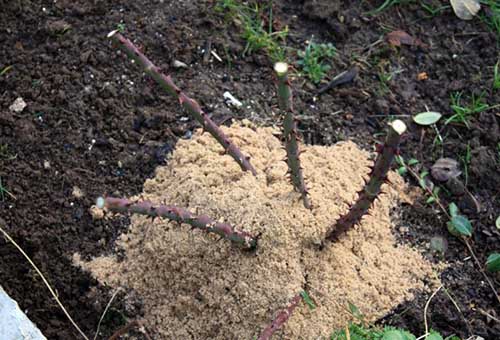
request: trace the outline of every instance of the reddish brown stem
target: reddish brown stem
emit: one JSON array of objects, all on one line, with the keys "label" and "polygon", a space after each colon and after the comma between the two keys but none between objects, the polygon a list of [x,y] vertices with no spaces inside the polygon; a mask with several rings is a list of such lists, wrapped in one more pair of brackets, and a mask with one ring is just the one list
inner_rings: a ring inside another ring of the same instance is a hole
[{"label": "reddish brown stem", "polygon": [[155,205],[149,201],[134,202],[127,199],[110,197],[97,199],[97,206],[101,208],[105,207],[113,212],[122,213],[129,213],[146,215],[154,218],[159,217],[164,218],[181,223],[185,223],[190,225],[194,228],[200,229],[210,233],[214,233],[222,237],[240,245],[247,249],[252,249],[256,247],[257,241],[255,237],[244,231],[237,231],[230,225],[226,223],[217,222],[205,215],[194,216],[187,210],[175,206],[160,204],[162,205]]},{"label": "reddish brown stem", "polygon": [[287,307],[278,313],[276,317],[269,326],[266,327],[257,340],[267,340],[271,338],[274,333],[278,330],[285,324],[292,314],[295,309],[298,305],[302,299],[301,294],[296,294],[298,295],[294,296]]},{"label": "reddish brown stem", "polygon": [[144,69],[146,73],[152,77],[165,91],[179,100],[180,105],[192,115],[202,126],[204,131],[208,131],[222,146],[227,153],[237,162],[244,171],[249,171],[256,176],[256,171],[250,163],[248,157],[242,154],[238,147],[226,136],[217,124],[212,121],[195,100],[189,97],[174,84],[170,76],[164,74],[129,40],[122,35],[117,31],[113,31],[108,34],[108,38],[112,39],[126,54]]},{"label": "reddish brown stem", "polygon": [[406,129],[406,125],[401,120],[396,120],[390,124],[389,130],[385,142],[380,151],[371,172],[369,180],[361,191],[357,200],[348,213],[340,218],[328,233],[326,238],[331,241],[338,239],[338,237],[359,222],[364,215],[369,209],[373,202],[380,192],[382,184],[386,181],[387,174],[398,150],[400,138]]}]

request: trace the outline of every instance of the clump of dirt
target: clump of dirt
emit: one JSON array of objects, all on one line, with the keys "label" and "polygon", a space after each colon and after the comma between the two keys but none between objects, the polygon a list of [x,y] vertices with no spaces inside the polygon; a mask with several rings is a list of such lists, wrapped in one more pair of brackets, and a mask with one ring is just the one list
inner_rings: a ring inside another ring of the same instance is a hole
[{"label": "clump of dirt", "polygon": [[217,242],[215,237],[165,220],[152,221],[142,216],[133,216],[129,231],[121,236],[117,246],[125,255],[121,261],[114,255],[83,262],[75,255],[75,262],[91,272],[98,280],[113,286],[124,286],[135,290],[144,298],[145,323],[157,332],[160,338],[233,339],[249,339],[258,334],[289,301],[302,290],[306,290],[314,297],[317,308],[312,310],[302,303],[284,327],[284,339],[310,339],[329,335],[335,327],[343,327],[351,318],[346,306],[348,301],[358,306],[369,322],[380,318],[401,302],[411,298],[414,290],[429,289],[424,282],[433,282],[432,267],[414,250],[404,245],[397,245],[391,230],[390,210],[398,198],[403,183],[397,175],[391,174],[392,185],[384,185],[384,192],[361,223],[336,243],[328,244],[322,251],[318,247],[332,223],[348,210],[362,187],[372,162],[368,154],[349,141],[332,147],[305,146],[301,157],[313,207],[312,211],[305,209],[286,176],[285,154],[273,128],[256,128],[247,124],[223,129],[250,156],[259,176],[243,172],[210,135],[197,133],[193,139],[179,141],[166,166],[157,168],[155,178],[146,181],[141,198],[187,207],[194,212],[206,214],[232,224],[246,231],[260,236],[256,252],[245,252],[224,240]]}]

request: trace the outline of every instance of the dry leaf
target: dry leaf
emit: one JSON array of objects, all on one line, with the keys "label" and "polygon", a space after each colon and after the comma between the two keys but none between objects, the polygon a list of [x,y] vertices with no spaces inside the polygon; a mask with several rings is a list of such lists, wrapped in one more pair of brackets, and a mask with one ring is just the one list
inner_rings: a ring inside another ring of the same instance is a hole
[{"label": "dry leaf", "polygon": [[460,19],[465,20],[471,20],[477,14],[481,7],[479,0],[450,0],[451,5],[455,13]]},{"label": "dry leaf", "polygon": [[458,168],[458,163],[456,160],[449,158],[439,158],[431,168],[431,174],[433,178],[441,182],[446,182],[451,178],[455,178],[459,176],[461,172]]},{"label": "dry leaf", "polygon": [[389,43],[394,46],[408,45],[413,46],[419,46],[423,48],[427,48],[427,45],[425,44],[419,39],[413,37],[404,31],[400,30],[396,30],[398,31],[394,31],[387,34],[386,38]]},{"label": "dry leaf", "polygon": [[426,72],[422,72],[417,75],[417,80],[421,81],[429,79],[428,78],[428,74]]}]

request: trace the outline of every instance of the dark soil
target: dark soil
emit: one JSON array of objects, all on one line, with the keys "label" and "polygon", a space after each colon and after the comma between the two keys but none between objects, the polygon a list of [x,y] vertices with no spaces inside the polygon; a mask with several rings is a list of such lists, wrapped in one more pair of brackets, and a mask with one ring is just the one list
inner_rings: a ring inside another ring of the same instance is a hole
[{"label": "dark soil", "polygon": [[[127,227],[128,219],[92,220],[89,210],[96,197],[106,193],[128,196],[141,192],[145,178],[152,176],[156,166],[162,164],[178,138],[188,138],[195,124],[167,97],[106,41],[105,35],[123,21],[127,36],[136,40],[148,55],[220,122],[246,118],[262,124],[278,124],[268,99],[275,92],[269,59],[263,53],[240,57],[245,45],[233,23],[212,9],[216,1],[34,1],[1,1],[0,24],[0,70],[12,66],[0,79],[0,177],[5,190],[0,197],[0,223],[39,266],[85,334],[93,335],[100,317],[113,292],[71,264],[71,256],[76,251],[89,258],[112,250],[115,238]],[[370,150],[391,117],[401,115],[410,124],[412,115],[429,109],[451,116],[450,94],[461,90],[465,98],[483,93],[488,105],[500,104],[500,91],[492,91],[493,68],[499,57],[497,36],[478,20],[464,22],[455,17],[450,8],[430,19],[419,5],[396,6],[376,16],[365,15],[372,5],[359,6],[359,1],[275,1],[274,17],[290,29],[287,45],[303,49],[305,40],[334,43],[338,51],[329,78],[354,65],[360,69],[357,80],[315,98],[316,86],[300,78],[294,83],[301,128],[307,143],[330,144],[349,138]],[[474,224],[473,246],[482,264],[491,252],[498,251],[500,236],[494,221],[500,213],[499,110],[492,109],[472,116],[469,128],[459,124],[438,124],[444,143],[435,144],[436,131],[411,124],[401,152],[405,158],[416,158],[427,169],[440,157],[463,158],[470,147],[467,186],[482,206],[478,213],[464,198],[443,193],[444,202],[455,201]],[[442,235],[449,244],[443,258],[451,264],[440,277],[462,312],[462,316],[443,292],[438,293],[429,306],[430,325],[444,335],[479,335],[487,339],[500,339],[500,324],[486,317],[485,313],[500,317],[500,306],[469,255],[466,246],[446,232],[446,217],[422,197],[414,206],[402,207],[400,239],[427,247],[432,236]],[[49,339],[71,339],[79,337],[51,297],[42,282],[18,252],[2,239],[0,243],[0,283]],[[128,292],[119,294],[102,325],[102,336],[108,336],[141,313],[141,303]],[[423,308],[429,296],[421,294],[413,301],[403,305],[381,322],[410,329],[417,334],[423,334]],[[429,48],[409,46],[395,48],[380,40],[384,33],[400,29],[423,41]],[[221,96],[227,90],[246,104],[240,110],[229,109]],[[28,105],[21,113],[13,113],[8,107],[20,96]],[[202,52],[208,41],[222,59],[223,63]],[[379,80],[380,73],[394,74],[385,87]],[[175,59],[190,65],[187,69],[171,67]],[[417,74],[427,72],[429,79],[418,82]],[[498,277],[490,275],[499,288]],[[418,184],[408,176],[410,184]]]}]

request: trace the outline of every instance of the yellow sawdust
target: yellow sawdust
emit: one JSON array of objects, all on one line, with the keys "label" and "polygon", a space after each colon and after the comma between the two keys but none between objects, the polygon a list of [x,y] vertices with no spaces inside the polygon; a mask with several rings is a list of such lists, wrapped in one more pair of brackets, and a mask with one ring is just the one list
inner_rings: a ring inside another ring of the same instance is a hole
[{"label": "yellow sawdust", "polygon": [[355,304],[366,316],[367,321],[372,321],[384,315],[398,304],[412,297],[412,290],[426,289],[424,279],[432,281],[432,267],[416,251],[407,246],[397,245],[391,230],[390,210],[397,200],[402,183],[397,175],[390,173],[391,186],[384,185],[382,194],[360,224],[338,241],[319,251],[318,247],[332,223],[354,202],[372,163],[368,154],[349,141],[332,146],[303,146],[302,163],[313,206],[313,211],[305,209],[285,176],[287,169],[281,144],[272,128],[255,128],[251,126],[235,126],[224,129],[232,140],[242,148],[258,171],[258,177],[242,171],[209,134],[196,134],[192,140],[180,140],[166,166],[158,168],[154,178],[146,181],[141,198],[186,207],[193,212],[206,214],[256,235],[260,235],[256,252],[246,252],[233,246],[227,240],[217,241],[217,237],[163,220],[154,222],[142,216],[134,216],[128,232],[117,241],[117,247],[124,250],[126,257],[121,263],[112,256],[99,258],[87,263],[75,259],[78,264],[92,272],[99,280],[113,286],[123,286],[137,290],[144,300],[145,312],[144,321],[162,339],[253,339],[294,296],[306,287],[318,306],[312,311],[303,302],[283,328],[284,339],[314,339],[327,336],[336,328],[344,326],[351,318],[347,310],[347,302]]}]

